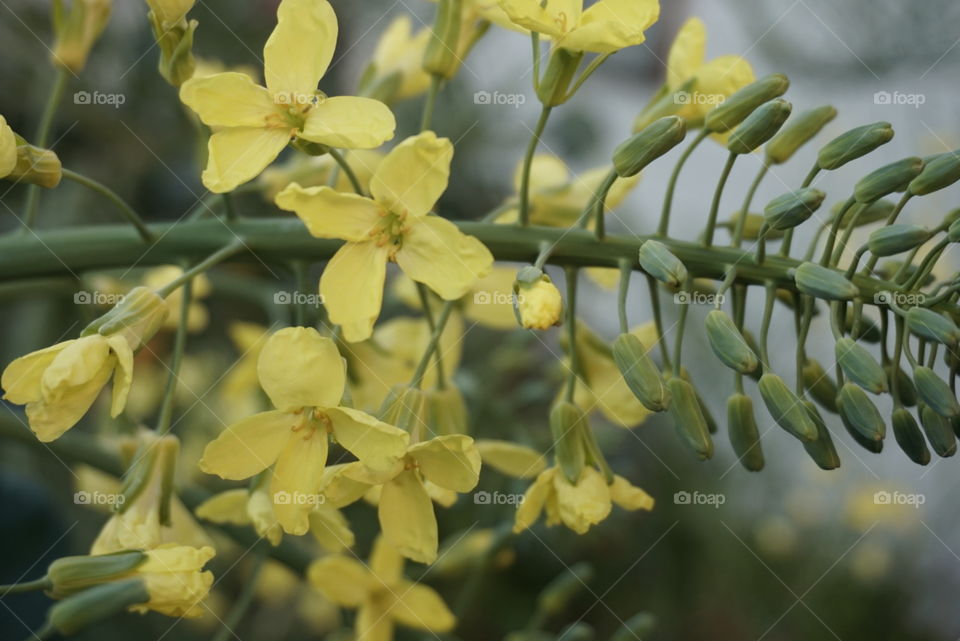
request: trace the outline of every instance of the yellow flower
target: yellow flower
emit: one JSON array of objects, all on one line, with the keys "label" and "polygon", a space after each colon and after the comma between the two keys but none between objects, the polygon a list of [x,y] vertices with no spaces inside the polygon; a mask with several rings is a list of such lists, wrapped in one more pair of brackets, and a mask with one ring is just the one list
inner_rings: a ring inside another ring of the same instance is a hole
[{"label": "yellow flower", "polygon": [[228,328],[228,334],[240,354],[238,359],[223,378],[221,393],[225,410],[229,415],[228,421],[232,421],[264,409],[263,398],[260,389],[257,368],[259,356],[269,335],[267,328],[256,323],[242,322],[232,322]]},{"label": "yellow flower", "polygon": [[644,32],[659,19],[660,8],[658,0],[600,0],[584,11],[584,0],[548,0],[545,4],[539,0],[499,0],[501,6],[509,18],[516,24],[551,38],[558,47],[577,52],[612,53],[626,47],[642,44],[645,40]]},{"label": "yellow flower", "polygon": [[358,410],[340,406],[346,383],[345,365],[333,341],[311,328],[282,329],[268,339],[258,359],[259,382],[277,410],[259,413],[232,425],[206,447],[200,466],[204,471],[231,480],[246,479],[276,463],[270,482],[276,516],[286,533],[305,534],[309,526],[308,514],[316,501],[327,456],[330,435],[368,467],[379,470],[391,469],[404,452],[409,441],[407,433]]},{"label": "yellow flower", "polygon": [[546,509],[548,526],[562,524],[579,534],[585,534],[590,527],[604,520],[609,514],[614,504],[631,511],[639,509],[652,510],[654,499],[641,489],[634,486],[622,477],[615,475],[613,481],[608,485],[602,474],[594,468],[589,466],[584,468],[577,483],[571,483],[557,467],[551,467],[541,473],[527,491],[515,517],[514,532],[521,532],[534,524],[542,512]]},{"label": "yellow flower", "polygon": [[334,53],[338,29],[336,15],[327,0],[282,0],[277,12],[278,23],[264,48],[264,73],[267,87],[258,86],[244,74],[231,72],[190,79],[181,86],[180,99],[196,113],[204,123],[217,129],[208,142],[209,159],[202,177],[205,187],[216,193],[228,192],[255,177],[272,162],[293,138],[332,147],[351,148],[374,148],[393,137],[396,122],[392,113],[382,102],[358,97],[327,97],[316,88],[327,69]]},{"label": "yellow flower", "polygon": [[527,329],[545,330],[561,323],[563,308],[563,301],[559,291],[545,273],[533,283],[518,282],[517,305],[522,326]]},{"label": "yellow flower", "polygon": [[454,145],[429,131],[403,141],[386,156],[371,180],[372,199],[353,194],[342,194],[328,187],[304,188],[294,183],[277,196],[277,205],[282,209],[296,212],[313,236],[320,238],[338,238],[347,241],[330,260],[321,278],[320,291],[332,322],[342,326],[345,339],[353,343],[370,337],[381,308],[387,263],[394,260],[409,278],[425,284],[447,301],[463,297],[476,280],[489,272],[493,259],[488,249],[476,238],[463,234],[451,221],[428,214],[447,187]]},{"label": "yellow flower", "polygon": [[55,188],[62,180],[62,164],[54,151],[36,147],[29,144],[8,125],[4,117],[0,114],[0,178],[15,182],[34,184],[47,188]]},{"label": "yellow flower", "polygon": [[56,36],[51,56],[53,62],[66,68],[75,73],[83,69],[93,46],[106,26],[112,9],[112,0],[72,0],[68,9],[61,9],[54,21]]},{"label": "yellow flower", "polygon": [[369,73],[373,75],[368,81],[371,86],[391,84],[396,87],[393,91],[379,92],[387,102],[415,97],[426,91],[430,84],[430,76],[422,67],[424,54],[432,34],[431,28],[424,28],[414,33],[411,16],[402,14],[394,19],[383,33],[374,52]]},{"label": "yellow flower", "polygon": [[208,546],[199,548],[177,545],[170,545],[146,551],[147,560],[135,569],[134,576],[142,576],[151,599],[146,604],[132,606],[129,610],[140,613],[154,611],[173,617],[198,617],[204,612],[201,603],[207,595],[213,584],[213,573],[202,570],[205,564],[215,556],[214,548]]},{"label": "yellow flower", "polygon": [[491,439],[480,439],[476,441],[476,446],[484,465],[497,470],[509,476],[520,479],[530,478],[538,475],[543,472],[546,467],[546,460],[544,455],[534,449],[527,446],[507,441]]},{"label": "yellow flower", "polygon": [[17,142],[16,135],[6,121],[7,120],[0,114],[0,178],[5,178],[13,172],[17,164]]},{"label": "yellow flower", "polygon": [[[191,301],[188,311],[187,329],[191,332],[199,332],[206,328],[209,318],[208,312],[200,301],[211,293],[212,287],[208,278],[201,274],[192,279]],[[177,266],[169,265],[154,268],[148,271],[144,278],[144,286],[153,289],[159,289],[183,275],[183,269]],[[183,288],[178,288],[166,298],[169,311],[163,326],[166,329],[176,329],[179,324],[183,298]]]},{"label": "yellow flower", "polygon": [[332,601],[343,607],[358,609],[355,627],[355,638],[367,641],[392,641],[395,624],[427,631],[437,634],[451,631],[457,621],[439,595],[432,588],[403,578],[404,559],[382,537],[375,542],[368,566],[344,556],[329,556],[313,562],[307,572],[308,581]]}]

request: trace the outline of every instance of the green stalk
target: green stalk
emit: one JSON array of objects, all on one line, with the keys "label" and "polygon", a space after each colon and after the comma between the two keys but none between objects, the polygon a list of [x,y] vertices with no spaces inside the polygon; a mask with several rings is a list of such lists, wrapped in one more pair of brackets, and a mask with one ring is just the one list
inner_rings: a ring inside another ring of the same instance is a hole
[{"label": "green stalk", "polygon": [[457,301],[446,301],[442,307],[429,342],[411,380],[411,387],[420,387],[431,357],[438,346],[440,338],[452,311]]},{"label": "green stalk", "polygon": [[[53,84],[43,111],[39,125],[34,137],[33,144],[38,147],[45,148],[49,141],[50,134],[57,110],[62,100],[63,94],[69,81],[70,73],[65,67],[58,67]],[[26,206],[21,233],[24,233],[32,227],[35,221],[39,203],[40,187],[36,185],[30,185],[27,192]]]},{"label": "green stalk", "polygon": [[[417,282],[416,285],[419,300],[424,312],[424,315],[431,333],[435,331],[436,327],[436,323],[433,312],[430,305],[428,288],[423,283]],[[443,367],[443,360],[442,355],[439,350],[435,350],[435,357],[437,372],[437,386],[440,390],[445,388],[445,377]]]},{"label": "green stalk", "polygon": [[600,66],[613,54],[611,53],[605,53],[594,58],[584,70],[565,96],[564,101],[567,101],[575,95],[576,93]]},{"label": "green stalk", "polygon": [[127,219],[137,230],[144,242],[151,243],[155,241],[155,237],[142,219],[131,206],[126,203],[119,195],[101,183],[95,180],[68,169],[64,168],[62,172],[63,177],[94,191],[105,197],[116,205],[124,214]]},{"label": "green stalk", "polygon": [[742,237],[747,215],[757,190],[770,168],[769,162],[765,161],[758,172],[750,186],[741,209],[741,215],[736,224],[733,234],[733,246],[740,247],[742,243]]},{"label": "green stalk", "polygon": [[339,150],[333,148],[329,148],[328,152],[348,178],[355,192],[359,195],[365,195],[359,180],[355,173]]},{"label": "green stalk", "polygon": [[618,294],[618,312],[620,328],[620,332],[624,334],[629,332],[629,327],[626,309],[627,297],[629,288],[629,284],[633,269],[631,261],[623,258],[620,263],[620,278]]},{"label": "green stalk", "polygon": [[232,242],[209,256],[205,259],[188,269],[180,276],[166,285],[160,288],[157,292],[161,296],[166,297],[178,288],[189,282],[197,275],[208,270],[217,264],[229,258],[245,248],[245,244],[242,239],[238,238]]},{"label": "green stalk", "polygon": [[574,266],[565,268],[567,296],[567,310],[566,319],[570,356],[570,371],[565,399],[569,402],[573,403],[577,379],[577,372],[580,366],[576,343],[576,326],[577,284],[578,270]]},{"label": "green stalk", "polygon": [[675,189],[679,174],[687,160],[699,144],[709,135],[709,131],[703,129],[685,150],[678,160],[670,177],[667,188],[664,202],[658,227],[657,236],[664,237],[667,235],[672,204]]},{"label": "green stalk", "polygon": [[431,129],[436,102],[442,83],[442,78],[436,74],[431,74],[430,86],[428,90],[423,109],[420,127],[421,132]]},{"label": "green stalk", "polygon": [[0,585],[0,598],[9,594],[22,593],[40,590],[46,590],[52,588],[52,582],[46,575],[40,578],[32,581],[26,581],[8,585]]},{"label": "green stalk", "polygon": [[[792,244],[794,229],[792,228],[786,230],[782,239],[781,246],[780,255],[786,257],[790,255]],[[805,178],[800,188],[808,188],[821,170],[818,163],[815,163]]]},{"label": "green stalk", "polygon": [[647,275],[648,289],[650,298],[652,314],[656,328],[663,366],[666,370],[672,370],[671,361],[664,334],[664,327],[659,296],[658,281],[651,276]]},{"label": "green stalk", "polygon": [[544,106],[529,143],[524,158],[521,179],[520,194],[519,221],[522,226],[529,226],[530,222],[529,202],[530,176],[533,159],[553,107]]},{"label": "green stalk", "polygon": [[179,371],[185,349],[189,316],[189,309],[192,298],[192,280],[187,280],[182,287],[182,297],[179,321],[176,331],[174,344],[169,367],[169,372],[157,421],[156,433],[164,435],[171,429],[173,408],[176,388],[179,381]]},{"label": "green stalk", "polygon": [[[673,363],[677,369],[673,370],[673,375],[680,377],[682,370],[682,346],[687,318],[690,304],[682,304],[680,308],[677,325],[677,332],[674,345]],[[692,288],[692,279],[689,275],[681,290],[689,293]]]},{"label": "green stalk", "polygon": [[715,190],[708,220],[703,245],[708,248],[712,247],[718,213],[724,187],[727,181],[738,155],[730,151]]}]

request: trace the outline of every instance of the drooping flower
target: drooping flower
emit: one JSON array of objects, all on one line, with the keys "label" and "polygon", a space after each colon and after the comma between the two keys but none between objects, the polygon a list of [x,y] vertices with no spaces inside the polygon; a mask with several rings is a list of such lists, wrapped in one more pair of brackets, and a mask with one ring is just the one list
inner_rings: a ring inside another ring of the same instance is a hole
[{"label": "drooping flower", "polygon": [[342,194],[328,187],[303,188],[295,182],[277,196],[277,206],[295,212],[304,222],[312,235],[319,238],[336,238],[348,241],[330,260],[321,278],[320,291],[332,322],[342,326],[345,339],[352,342],[368,340],[381,310],[387,262],[395,261],[408,277],[429,287],[445,300],[455,300],[465,295],[475,281],[488,273],[493,261],[490,251],[476,238],[464,234],[452,222],[429,213],[447,187],[453,151],[451,141],[426,131],[401,143],[386,156],[371,180],[372,199],[353,194]]},{"label": "drooping flower", "polygon": [[353,149],[374,148],[393,137],[396,122],[392,112],[380,101],[357,97],[327,97],[316,88],[332,60],[337,38],[338,25],[335,13],[327,0],[282,0],[277,11],[278,24],[264,47],[264,72],[266,87],[256,85],[247,75],[230,72],[190,79],[181,86],[180,99],[196,113],[205,124],[216,129],[209,141],[209,159],[202,177],[205,187],[216,193],[228,192],[257,176],[295,138],[326,146]]},{"label": "drooping flower", "polygon": [[451,631],[456,623],[456,619],[438,594],[431,587],[403,578],[404,558],[382,537],[375,542],[368,566],[344,556],[329,556],[313,562],[307,572],[308,581],[328,598],[343,607],[358,609],[355,630],[356,638],[366,641],[391,641],[396,624],[435,633]]},{"label": "drooping flower", "polygon": [[316,504],[328,451],[328,441],[331,435],[366,466],[376,470],[391,470],[404,453],[409,440],[408,434],[363,412],[340,405],[346,384],[345,365],[333,341],[311,328],[294,327],[281,330],[268,339],[258,359],[258,375],[261,385],[276,409],[254,415],[230,426],[206,447],[200,466],[204,471],[232,480],[248,479],[275,463],[270,484],[277,519],[286,532],[300,535],[308,530],[310,509]]},{"label": "drooping flower", "polygon": [[62,165],[55,152],[30,145],[26,140],[14,132],[4,117],[0,114],[0,178],[14,182],[33,184],[46,188],[55,188],[62,180]]}]

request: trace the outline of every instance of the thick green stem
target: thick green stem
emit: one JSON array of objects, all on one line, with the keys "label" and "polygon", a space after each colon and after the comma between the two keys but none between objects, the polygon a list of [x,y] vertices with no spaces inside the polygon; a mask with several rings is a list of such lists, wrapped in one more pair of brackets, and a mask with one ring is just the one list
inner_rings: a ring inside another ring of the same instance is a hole
[{"label": "thick green stem", "polygon": [[521,177],[519,215],[520,225],[525,226],[530,225],[530,216],[529,205],[530,177],[533,159],[553,107],[544,106],[525,153]]},{"label": "thick green stem", "polygon": [[65,168],[62,171],[63,177],[94,191],[105,197],[112,202],[123,212],[127,219],[137,230],[144,242],[151,243],[156,239],[143,220],[130,205],[111,189],[93,179]]},{"label": "thick green stem", "polygon": [[432,125],[433,115],[435,110],[436,102],[442,83],[442,78],[436,74],[432,74],[430,84],[423,108],[420,126],[420,131],[425,131],[431,129]]}]

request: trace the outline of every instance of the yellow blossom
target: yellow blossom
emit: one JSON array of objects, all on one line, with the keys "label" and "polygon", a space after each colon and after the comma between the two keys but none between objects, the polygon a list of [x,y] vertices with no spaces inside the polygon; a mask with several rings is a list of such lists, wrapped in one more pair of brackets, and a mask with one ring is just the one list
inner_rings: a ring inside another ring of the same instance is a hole
[{"label": "yellow blossom", "polygon": [[308,516],[319,492],[331,435],[368,467],[378,470],[390,470],[406,450],[410,435],[363,412],[340,405],[346,383],[345,366],[333,340],[322,336],[315,329],[295,327],[281,330],[267,340],[258,358],[258,379],[276,409],[254,415],[230,426],[206,447],[200,466],[204,471],[232,480],[244,479],[259,473],[275,463],[270,484],[276,515],[285,532],[304,535],[310,526]]},{"label": "yellow blossom", "polygon": [[264,399],[260,389],[257,368],[259,356],[269,335],[268,328],[255,323],[243,322],[234,322],[226,329],[240,356],[223,378],[221,393],[225,410],[230,416],[229,420],[236,420],[242,417],[263,409]]},{"label": "yellow blossom", "polygon": [[90,51],[106,26],[112,10],[112,0],[72,0],[65,10],[60,2],[56,4],[59,10],[54,12],[54,26],[56,37],[51,56],[54,63],[62,66],[74,73],[81,71],[86,64]]},{"label": "yellow blossom", "polygon": [[532,283],[519,282],[517,292],[517,305],[522,326],[527,329],[545,330],[561,323],[563,308],[563,301],[559,291],[549,278],[545,274]]},{"label": "yellow blossom", "polygon": [[371,180],[372,199],[357,195],[340,193],[328,187],[303,188],[295,182],[277,196],[279,208],[296,212],[313,236],[320,238],[337,238],[347,241],[330,260],[321,278],[320,291],[332,322],[342,326],[344,338],[352,343],[370,338],[381,309],[387,262],[395,261],[407,276],[428,286],[445,300],[455,300],[465,295],[475,281],[488,273],[493,261],[490,251],[476,238],[464,234],[452,222],[429,213],[447,187],[454,148],[450,141],[427,131],[404,141],[386,156]]},{"label": "yellow blossom", "polygon": [[431,28],[423,28],[414,33],[412,17],[402,13],[394,19],[380,37],[367,73],[371,76],[365,80],[369,87],[380,87],[376,94],[381,96],[388,102],[414,97],[426,91],[430,84],[430,76],[422,67],[424,54],[431,37]]},{"label": "yellow blossom", "polygon": [[[191,300],[188,311],[187,329],[191,332],[198,332],[203,330],[207,325],[209,318],[208,312],[200,301],[211,293],[212,287],[208,278],[201,274],[192,279]],[[154,268],[148,271],[144,278],[144,286],[154,289],[158,289],[182,276],[184,270],[178,266],[168,265]],[[169,310],[163,328],[168,329],[176,329],[179,324],[183,299],[183,288],[178,288],[166,298]]]},{"label": "yellow blossom", "polygon": [[522,479],[534,477],[543,472],[546,467],[546,460],[544,455],[530,447],[509,441],[490,439],[479,439],[475,443],[484,465],[497,470],[512,477]]},{"label": "yellow blossom", "polygon": [[17,164],[17,142],[16,135],[6,121],[7,120],[0,114],[0,178],[5,178],[13,172]]},{"label": "yellow blossom", "polygon": [[257,176],[295,138],[317,144],[350,149],[374,148],[393,137],[396,122],[392,113],[382,102],[366,98],[350,97],[327,97],[316,88],[330,64],[336,44],[338,25],[335,13],[327,0],[282,0],[277,11],[278,24],[264,47],[264,73],[267,87],[258,86],[245,74],[230,72],[190,79],[181,86],[180,99],[196,113],[204,123],[216,129],[208,144],[209,158],[202,177],[205,187],[216,193],[228,192]]},{"label": "yellow blossom", "polygon": [[173,617],[198,617],[204,611],[201,605],[213,584],[213,573],[202,570],[205,564],[215,556],[214,548],[208,546],[197,548],[179,545],[170,545],[146,551],[147,560],[136,568],[134,575],[142,577],[151,598],[147,603],[130,607],[132,611],[142,613],[154,611]]},{"label": "yellow blossom", "polygon": [[368,566],[345,556],[329,556],[313,562],[307,572],[308,581],[332,601],[343,607],[358,609],[354,636],[365,641],[392,641],[395,624],[427,631],[436,634],[451,631],[457,621],[439,595],[431,587],[403,578],[403,557],[382,537],[375,542]]}]

